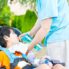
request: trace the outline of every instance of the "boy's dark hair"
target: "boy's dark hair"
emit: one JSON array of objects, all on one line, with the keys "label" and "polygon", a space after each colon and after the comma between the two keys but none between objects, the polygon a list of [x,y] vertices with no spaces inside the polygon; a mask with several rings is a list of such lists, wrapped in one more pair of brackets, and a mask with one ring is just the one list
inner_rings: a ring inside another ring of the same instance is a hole
[{"label": "boy's dark hair", "polygon": [[7,44],[6,40],[4,38],[5,35],[9,37],[10,35],[10,29],[14,30],[10,27],[6,26],[2,26],[1,28],[0,26],[0,44],[1,46],[6,48]]}]

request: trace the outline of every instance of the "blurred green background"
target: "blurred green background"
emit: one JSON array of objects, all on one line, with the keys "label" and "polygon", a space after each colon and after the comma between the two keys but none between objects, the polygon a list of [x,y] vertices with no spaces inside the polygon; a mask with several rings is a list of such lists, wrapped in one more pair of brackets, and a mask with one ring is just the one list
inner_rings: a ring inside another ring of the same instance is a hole
[{"label": "blurred green background", "polygon": [[[37,19],[37,15],[35,14],[35,10],[34,12],[35,8],[34,9],[34,10],[28,10],[27,10],[25,14],[19,16],[15,15],[12,13],[11,12],[9,6],[7,4],[8,0],[0,0],[0,26],[6,25],[17,28],[23,32],[27,32],[28,31],[32,28],[35,23]],[[26,2],[30,1],[31,7],[34,2],[35,5],[35,0],[20,0],[19,1],[22,5],[28,3]]]},{"label": "blurred green background", "polygon": [[[30,30],[33,26],[35,23],[37,19],[36,8],[35,10],[36,6],[35,7],[36,3],[36,0],[19,0],[19,4],[20,3],[23,5],[28,3],[29,2],[32,8],[33,5],[33,10],[29,9],[31,10],[27,10],[25,14],[19,16],[15,15],[12,13],[11,12],[9,6],[7,5],[8,1],[9,0],[0,0],[0,26],[6,25],[17,28],[20,30],[22,31],[20,32],[26,32]],[[12,1],[13,0],[11,0],[11,1]],[[69,3],[69,0],[68,1]]]}]

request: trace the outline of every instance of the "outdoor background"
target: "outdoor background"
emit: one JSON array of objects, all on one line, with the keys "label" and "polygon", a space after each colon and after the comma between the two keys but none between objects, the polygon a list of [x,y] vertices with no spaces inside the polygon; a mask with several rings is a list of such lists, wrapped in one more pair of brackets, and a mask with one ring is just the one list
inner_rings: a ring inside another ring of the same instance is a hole
[{"label": "outdoor background", "polygon": [[[13,4],[15,5],[11,5],[14,3],[12,2],[11,4],[10,0],[4,0],[0,0],[0,26],[7,25],[9,26],[18,28],[18,29],[22,31],[20,32],[26,32],[30,30],[33,26],[35,23],[37,19],[37,14],[36,5],[35,7],[36,3],[35,1],[37,0],[18,0]],[[15,4],[18,2],[20,4]],[[12,1],[14,0],[11,0]],[[13,9],[13,7],[14,7],[14,8]],[[22,12],[21,13],[21,11],[22,11]],[[69,0],[68,0],[68,1],[69,1]]]}]

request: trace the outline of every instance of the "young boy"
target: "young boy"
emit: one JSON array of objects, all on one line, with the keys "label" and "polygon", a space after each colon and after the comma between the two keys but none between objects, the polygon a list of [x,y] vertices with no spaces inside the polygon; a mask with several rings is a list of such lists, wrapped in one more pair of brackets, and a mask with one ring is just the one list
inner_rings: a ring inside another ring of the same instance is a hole
[{"label": "young boy", "polygon": [[[17,51],[25,54],[26,51],[27,49],[26,46],[24,47],[24,46],[19,46],[18,42],[19,43],[19,40],[16,34],[14,32],[12,28],[5,26],[4,27],[0,28],[0,44],[3,48],[6,48],[8,50],[8,52],[15,53]],[[9,63],[15,62],[13,61],[14,59],[13,55],[12,56],[13,58],[9,58],[8,55],[9,54],[9,56],[11,57],[11,54],[8,53],[6,52],[6,54],[5,54],[5,51],[2,51],[0,52],[2,54],[0,55],[0,62],[1,62],[1,66],[3,67],[3,66],[6,66],[6,69],[10,69],[10,64]],[[14,47],[14,44],[16,49],[16,50],[11,48]],[[15,54],[19,56],[21,56],[19,54]],[[17,50],[17,47],[18,47],[18,50]],[[13,59],[11,60],[11,59]],[[2,61],[2,60],[4,60]],[[18,45],[18,46],[17,45]],[[22,47],[22,48],[21,47]],[[21,49],[20,49],[21,48]],[[25,48],[26,48],[26,49]]]},{"label": "young boy", "polygon": [[[5,26],[4,26],[0,28],[0,43],[1,47],[0,48],[2,51],[0,51],[0,55],[1,53],[0,58],[0,67],[5,67],[7,69],[23,69],[21,68],[26,69],[33,69],[34,68],[31,64],[31,62],[30,64],[27,60],[26,62],[26,56],[24,57],[24,53],[25,55],[28,48],[28,45],[26,44],[21,44],[23,43],[19,42],[19,39],[15,33],[12,28]],[[43,64],[38,67],[35,69],[47,69],[51,68],[47,65]],[[10,66],[10,63],[13,64],[13,67]],[[19,63],[17,63],[15,62],[19,62]],[[19,59],[20,57],[21,59]],[[23,57],[24,59],[22,59]],[[20,62],[18,61],[22,61]],[[15,59],[16,59],[16,60],[15,61]],[[16,65],[16,66],[15,67],[15,65]]]}]

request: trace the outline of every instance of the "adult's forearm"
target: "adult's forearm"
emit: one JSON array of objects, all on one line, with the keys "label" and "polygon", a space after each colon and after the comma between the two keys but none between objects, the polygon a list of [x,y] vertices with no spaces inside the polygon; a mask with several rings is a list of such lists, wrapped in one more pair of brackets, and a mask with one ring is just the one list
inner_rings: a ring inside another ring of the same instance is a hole
[{"label": "adult's forearm", "polygon": [[34,46],[43,40],[43,39],[49,31],[49,29],[45,30],[43,29],[45,28],[41,28],[36,34],[33,40],[30,45],[29,49],[31,50]]},{"label": "adult's forearm", "polygon": [[51,23],[51,19],[49,19],[42,21],[43,24],[41,26],[41,27],[36,34],[30,45],[29,50],[30,50],[37,44],[42,41],[45,36],[47,36],[48,33],[50,29]]},{"label": "adult's forearm", "polygon": [[35,35],[40,28],[41,24],[40,26],[40,23],[38,19],[35,25],[34,25],[30,32],[30,35],[33,36]]}]

